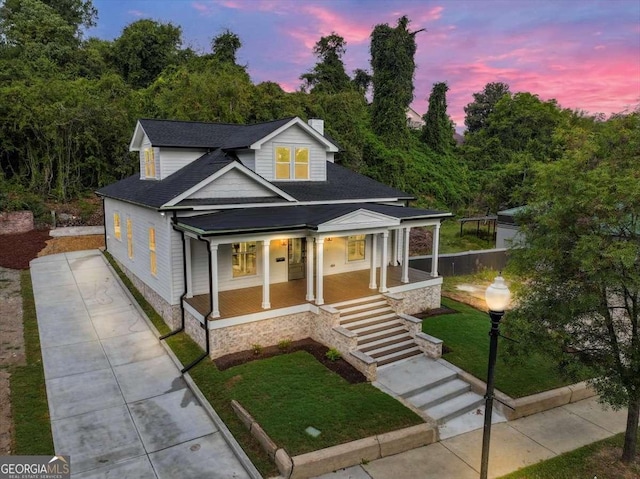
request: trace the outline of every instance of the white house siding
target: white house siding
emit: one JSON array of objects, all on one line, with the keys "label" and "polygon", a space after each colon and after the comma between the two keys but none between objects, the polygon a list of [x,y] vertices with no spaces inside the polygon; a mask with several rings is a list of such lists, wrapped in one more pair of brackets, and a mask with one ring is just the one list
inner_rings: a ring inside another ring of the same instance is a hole
[{"label": "white house siding", "polygon": [[[331,241],[324,240],[324,258],[323,267],[325,276],[342,273],[356,271],[370,268],[372,245],[371,236],[367,234],[365,249],[365,259],[360,261],[355,261],[349,262],[347,254],[347,237],[332,237]],[[377,248],[376,265],[380,265],[382,239],[380,235],[377,242]]]},{"label": "white house siding", "polygon": [[[206,149],[174,148],[167,148],[163,147],[156,150],[156,161],[159,161],[159,170],[158,168],[158,164],[156,164],[157,173],[159,173],[159,178],[163,179],[169,176],[185,166],[191,163],[206,153]],[[144,169],[144,154],[142,157],[142,166]]]},{"label": "white house siding", "polygon": [[255,152],[252,150],[242,150],[240,151],[235,151],[235,153],[241,163],[246,167],[255,172]]},{"label": "white house siding", "polygon": [[270,197],[275,196],[273,192],[238,170],[232,169],[223,175],[189,196],[189,198],[227,198],[250,197]]},{"label": "white house siding", "polygon": [[[107,235],[107,251],[164,300],[171,304],[175,304],[172,300],[172,263],[170,242],[171,234],[170,216],[162,216],[156,211],[116,200],[105,198],[105,224]],[[150,269],[149,238],[149,227],[155,227],[156,241],[157,275],[152,275]],[[127,232],[127,218],[131,218],[132,224],[133,250],[133,260],[128,257]],[[120,215],[121,231],[121,240],[116,239],[114,235],[113,220],[113,213],[117,211]]]},{"label": "white house siding", "polygon": [[310,176],[311,181],[326,181],[326,166],[327,154],[326,147],[297,125],[294,125],[267,142],[263,143],[260,150],[256,150],[255,159],[255,171],[264,178],[270,181],[274,181],[274,164],[275,166],[274,147],[277,145],[299,147],[305,146],[309,148]]}]

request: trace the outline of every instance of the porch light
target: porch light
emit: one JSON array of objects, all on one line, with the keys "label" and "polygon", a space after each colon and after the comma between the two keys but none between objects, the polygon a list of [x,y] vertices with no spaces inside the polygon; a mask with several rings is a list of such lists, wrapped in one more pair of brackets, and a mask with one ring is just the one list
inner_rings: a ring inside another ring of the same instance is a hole
[{"label": "porch light", "polygon": [[332,237],[327,237],[326,240],[327,242],[331,242],[333,240]]},{"label": "porch light", "polygon": [[281,242],[281,246],[287,246],[287,239],[282,239]]},{"label": "porch light", "polygon": [[490,345],[485,400],[485,412],[483,436],[481,464],[480,479],[487,479],[488,471],[488,461],[492,420],[492,411],[493,405],[495,366],[497,355],[497,351],[499,331],[499,324],[510,301],[510,292],[502,276],[500,274],[487,289],[485,293],[486,302],[489,309],[489,316],[491,321],[490,338]]}]

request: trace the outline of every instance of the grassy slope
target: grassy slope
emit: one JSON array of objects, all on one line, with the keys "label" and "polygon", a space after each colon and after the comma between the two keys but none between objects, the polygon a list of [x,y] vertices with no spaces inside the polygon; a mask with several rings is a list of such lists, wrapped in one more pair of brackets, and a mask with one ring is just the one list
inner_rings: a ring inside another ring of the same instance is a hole
[{"label": "grassy slope", "polygon": [[44,377],[37,320],[30,271],[25,269],[21,274],[21,291],[23,303],[23,318],[26,360],[27,365],[13,368],[11,372],[11,399],[14,424],[15,428],[12,451],[15,455],[52,455],[54,451]]},{"label": "grassy slope", "polygon": [[476,236],[475,222],[473,228],[471,223],[467,224],[464,229],[464,233],[462,237],[460,235],[460,224],[454,219],[447,219],[442,224],[440,232],[440,254],[462,252],[474,250],[481,250],[495,248],[495,240],[489,239],[486,234],[482,235],[482,231],[486,231],[486,225],[483,229],[481,225],[481,237]]},{"label": "grassy slope", "polygon": [[[320,364],[308,353],[299,352],[252,362],[220,372],[211,361],[205,359],[190,371],[191,376],[261,473],[267,476],[277,474],[275,466],[233,412],[229,402],[235,398],[249,411],[276,443],[294,455],[421,423],[422,419],[397,401],[368,384],[352,385]],[[188,364],[202,354],[202,349],[183,332],[166,339],[169,345],[183,364]],[[111,264],[160,332],[164,334],[170,329],[119,269],[108,254]],[[303,432],[307,426],[314,426],[323,432],[315,439]]]},{"label": "grassy slope", "polygon": [[[490,322],[487,314],[464,304],[443,297],[442,304],[458,311],[458,313],[428,318],[423,322],[423,331],[442,340],[451,351],[442,357],[478,378],[486,381],[489,346],[489,336]],[[557,371],[554,363],[539,355],[529,356],[527,360],[521,360],[516,363],[505,362],[505,357],[500,355],[500,346],[499,344],[496,368],[496,388],[512,397],[521,397],[573,383],[563,378]]]}]

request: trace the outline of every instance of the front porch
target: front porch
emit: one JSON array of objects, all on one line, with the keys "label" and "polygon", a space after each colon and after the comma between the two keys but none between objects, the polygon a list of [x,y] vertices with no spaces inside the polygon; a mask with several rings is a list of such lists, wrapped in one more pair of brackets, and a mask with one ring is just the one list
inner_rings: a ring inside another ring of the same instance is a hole
[{"label": "front porch", "polygon": [[[378,294],[377,289],[369,289],[370,275],[369,269],[351,272],[324,276],[324,298],[326,305]],[[217,320],[263,312],[262,302],[263,298],[263,286],[258,286],[219,292],[219,303],[220,317],[213,319]],[[307,289],[307,279],[301,279],[286,282],[274,283],[270,285],[270,301],[272,310],[290,307],[313,302],[304,300]],[[388,266],[387,271],[387,285],[391,294],[396,287],[405,287],[427,281],[435,279],[428,273],[420,270],[409,268],[409,283],[402,283],[402,266]],[[186,303],[204,317],[210,312],[210,294],[203,294],[184,299]],[[377,282],[381,281],[379,268],[377,274]]]}]

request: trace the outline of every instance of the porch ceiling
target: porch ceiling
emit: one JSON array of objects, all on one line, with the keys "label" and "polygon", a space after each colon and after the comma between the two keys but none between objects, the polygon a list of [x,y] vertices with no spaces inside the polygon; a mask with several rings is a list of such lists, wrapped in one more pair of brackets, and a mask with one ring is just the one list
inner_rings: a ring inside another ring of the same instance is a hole
[{"label": "porch ceiling", "polygon": [[[369,289],[369,269],[358,271],[324,276],[324,300],[327,305],[339,302],[378,294],[377,289]],[[262,312],[262,286],[219,292],[219,307],[221,316],[215,320]],[[270,295],[271,309],[279,309],[309,303],[305,300],[306,288],[306,278],[287,282],[275,283],[270,285]],[[205,294],[187,298],[186,302],[204,316],[210,312],[209,295]],[[388,267],[388,277],[387,282],[389,288],[402,285],[401,279],[402,267]],[[409,268],[409,283],[416,283],[432,279],[428,272]],[[380,273],[378,269],[378,283]]]}]

